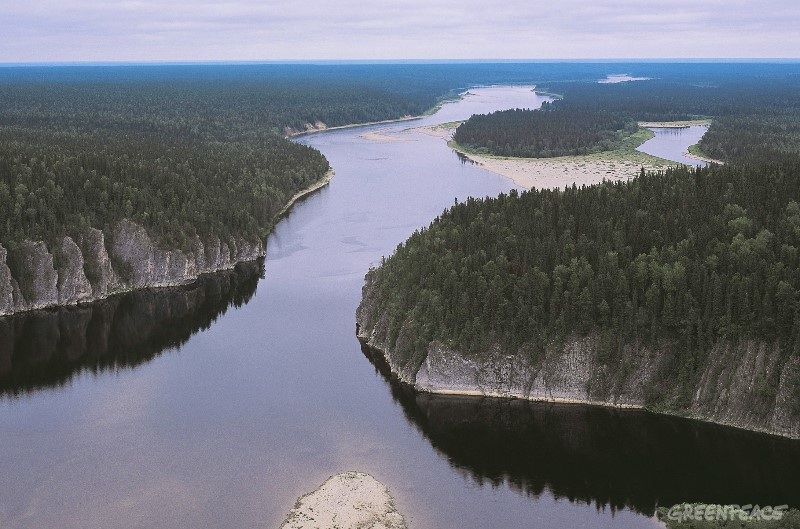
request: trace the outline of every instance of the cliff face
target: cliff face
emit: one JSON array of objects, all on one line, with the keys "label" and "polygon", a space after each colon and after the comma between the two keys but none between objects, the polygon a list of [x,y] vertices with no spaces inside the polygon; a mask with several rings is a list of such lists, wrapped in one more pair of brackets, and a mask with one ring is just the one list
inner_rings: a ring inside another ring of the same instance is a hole
[{"label": "cliff face", "polygon": [[175,286],[191,282],[202,274],[233,268],[237,263],[251,261],[265,255],[263,241],[250,242],[240,239],[229,245],[215,237],[204,241],[196,237],[191,251],[159,249],[143,228],[125,219],[114,227],[109,237],[99,230],[91,229],[76,239],[65,237],[51,249],[42,242],[24,241],[12,254],[0,244],[0,315],[60,305],[69,305],[101,299],[116,292],[147,287]]},{"label": "cliff face", "polygon": [[[369,276],[357,314],[358,334],[361,341],[382,353],[392,372],[398,379],[419,391],[511,397],[558,402],[579,402],[626,407],[642,407],[738,427],[800,439],[800,410],[798,392],[800,385],[800,359],[784,354],[778,344],[750,339],[732,343],[722,342],[715,345],[702,367],[688,401],[679,394],[678,384],[668,384],[677,346],[667,341],[651,344],[627,344],[619,357],[626,359],[623,364],[610,366],[601,359],[601,341],[598,335],[571,336],[560,343],[550,344],[541,355],[508,355],[496,347],[478,356],[466,355],[435,342],[428,345],[421,364],[409,364],[399,352],[410,339],[402,329],[394,342],[389,341],[386,316],[379,312]],[[648,406],[653,400],[653,388],[659,388],[658,405]]]}]

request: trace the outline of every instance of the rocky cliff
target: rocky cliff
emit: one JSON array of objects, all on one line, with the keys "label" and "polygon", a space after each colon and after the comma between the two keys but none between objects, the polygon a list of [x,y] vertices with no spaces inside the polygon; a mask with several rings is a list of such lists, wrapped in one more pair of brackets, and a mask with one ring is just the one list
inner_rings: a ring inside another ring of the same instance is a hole
[{"label": "rocky cliff", "polygon": [[213,237],[205,240],[196,237],[189,251],[161,249],[149,236],[143,228],[127,220],[122,220],[107,234],[93,228],[75,239],[66,236],[50,248],[43,242],[25,241],[11,251],[0,244],[0,315],[54,306],[70,305],[104,298],[113,293],[147,287],[175,286],[187,283],[206,273],[231,269],[238,263],[254,260],[265,255],[264,241],[246,241],[242,239],[226,242]]},{"label": "rocky cliff", "polygon": [[436,342],[428,344],[420,362],[404,361],[400,351],[408,347],[412,337],[402,328],[394,342],[388,337],[387,316],[379,311],[369,276],[357,314],[357,332],[360,340],[383,355],[395,377],[419,391],[518,398],[557,402],[576,402],[625,407],[644,408],[800,439],[800,358],[783,353],[779,344],[751,339],[717,343],[699,369],[699,375],[687,392],[685,384],[670,383],[677,345],[667,340],[649,344],[637,343],[626,344],[620,356],[625,361],[619,365],[609,365],[603,358],[600,335],[596,334],[570,336],[562,341],[550,344],[542,354],[508,354],[496,347],[479,355],[467,355]]}]

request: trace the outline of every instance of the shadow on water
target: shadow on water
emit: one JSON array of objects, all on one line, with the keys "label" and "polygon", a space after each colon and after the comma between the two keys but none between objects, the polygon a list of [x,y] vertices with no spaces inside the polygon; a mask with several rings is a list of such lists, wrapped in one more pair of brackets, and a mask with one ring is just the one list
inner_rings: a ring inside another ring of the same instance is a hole
[{"label": "shadow on water", "polygon": [[479,163],[470,158],[461,152],[454,149],[452,151],[457,157],[463,166],[464,165],[479,165]]},{"label": "shadow on water", "polygon": [[232,270],[202,276],[196,281],[186,286],[142,290],[119,295],[83,306],[36,311],[0,318],[0,395],[18,395],[44,388],[63,386],[82,371],[100,372],[122,368],[133,368],[154,358],[165,350],[183,345],[193,334],[207,328],[231,306],[240,307],[254,296],[258,280],[263,276],[263,259],[248,263],[240,263]]},{"label": "shadow on water", "polygon": [[498,486],[504,484],[524,494],[537,497],[547,490],[558,498],[616,510],[627,508],[651,517],[657,507],[689,501],[744,505],[748,504],[800,506],[800,442],[682,418],[660,415],[640,410],[624,410],[587,405],[538,403],[517,399],[504,399],[419,393],[391,377],[383,356],[362,345],[363,352],[387,381],[395,401],[400,404],[407,418],[454,467],[481,485]]}]

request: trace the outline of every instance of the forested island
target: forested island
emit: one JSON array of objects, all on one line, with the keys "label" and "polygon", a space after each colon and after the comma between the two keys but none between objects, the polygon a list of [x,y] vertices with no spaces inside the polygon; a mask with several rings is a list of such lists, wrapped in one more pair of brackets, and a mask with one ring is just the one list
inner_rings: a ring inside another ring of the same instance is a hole
[{"label": "forested island", "polygon": [[768,161],[789,153],[800,153],[800,82],[794,74],[776,78],[753,76],[720,75],[716,77],[681,80],[673,78],[609,84],[587,82],[550,82],[544,92],[560,94],[558,99],[543,104],[540,110],[517,109],[473,116],[457,128],[453,138],[458,145],[472,152],[502,156],[540,158],[580,155],[614,150],[628,137],[636,131],[636,122],[668,122],[713,118],[710,128],[696,148],[700,154],[728,162],[753,162],[756,158]]},{"label": "forested island", "polygon": [[[558,116],[565,117],[565,132],[604,113],[625,120],[688,119],[713,115],[714,121],[700,148],[731,163],[705,168],[679,168],[642,174],[628,183],[608,182],[588,187],[529,191],[458,203],[413,236],[368,274],[357,316],[359,338],[384,355],[397,378],[422,390],[641,407],[800,438],[800,317],[797,313],[800,284],[800,142],[796,133],[800,106],[797,76],[789,76],[773,86],[761,86],[760,97],[733,104],[756,85],[718,80],[720,88],[648,81],[612,85],[566,84],[554,90],[565,97],[543,111],[512,111],[469,120],[463,126],[483,134],[480,145],[499,154],[513,140],[536,136],[530,131],[557,129]],[[518,120],[527,122],[515,129],[503,127]],[[588,136],[586,148],[597,140]]]}]

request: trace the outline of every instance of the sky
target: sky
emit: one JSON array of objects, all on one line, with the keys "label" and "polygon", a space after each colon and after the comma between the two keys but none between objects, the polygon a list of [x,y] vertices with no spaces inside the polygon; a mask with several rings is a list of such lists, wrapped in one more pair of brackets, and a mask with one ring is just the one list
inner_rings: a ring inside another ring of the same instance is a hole
[{"label": "sky", "polygon": [[330,0],[304,0],[0,0],[0,63],[40,62],[167,61],[386,60],[411,59],[564,59],[639,58],[800,58],[800,3],[796,0]]}]

